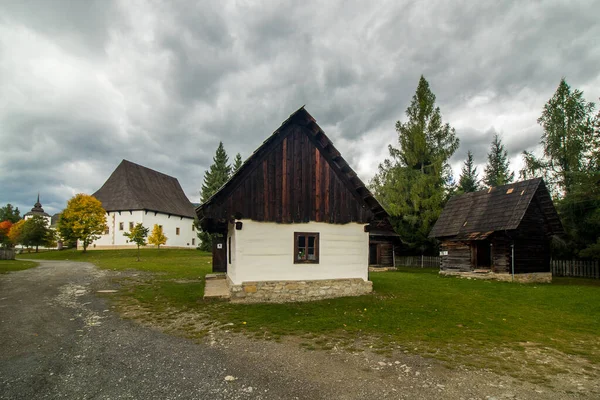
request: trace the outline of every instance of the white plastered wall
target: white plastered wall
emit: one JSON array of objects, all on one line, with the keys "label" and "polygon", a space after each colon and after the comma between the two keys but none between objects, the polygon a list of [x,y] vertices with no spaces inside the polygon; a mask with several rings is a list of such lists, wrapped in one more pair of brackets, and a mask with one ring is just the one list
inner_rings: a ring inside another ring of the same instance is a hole
[{"label": "white plastered wall", "polygon": [[[355,278],[368,279],[368,262],[369,234],[364,231],[364,224],[352,223],[342,225],[317,222],[294,224],[283,224],[242,220],[243,226],[241,230],[236,230],[234,225],[230,225],[228,236],[231,236],[231,264],[228,257],[228,276],[235,285],[250,281],[303,280],[313,280]],[[320,237],[319,242],[319,264],[294,264],[294,232],[318,232]]]},{"label": "white plastered wall", "polygon": [[[168,238],[165,247],[182,247],[195,248],[198,244],[197,232],[192,228],[193,224],[193,219],[189,218],[158,213],[151,211],[139,211],[133,211],[109,212],[106,216],[106,220],[109,231],[108,235],[103,234],[100,239],[93,242],[90,248],[137,247],[132,243],[128,243],[128,238],[122,234],[129,231],[130,222],[134,224],[141,223],[149,230],[149,237],[155,224],[163,225],[163,232]],[[120,223],[123,223],[123,230],[120,230]],[[179,235],[175,234],[178,227],[179,229]]]}]

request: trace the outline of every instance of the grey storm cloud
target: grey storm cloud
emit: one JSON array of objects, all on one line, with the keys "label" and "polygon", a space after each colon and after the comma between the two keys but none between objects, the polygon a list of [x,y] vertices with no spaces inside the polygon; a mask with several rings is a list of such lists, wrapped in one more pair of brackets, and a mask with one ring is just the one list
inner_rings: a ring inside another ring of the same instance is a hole
[{"label": "grey storm cloud", "polygon": [[403,119],[421,73],[429,82],[445,120],[455,127],[462,144],[450,162],[456,175],[469,149],[482,172],[493,133],[501,134],[514,170],[518,170],[522,150],[538,151],[541,130],[536,121],[563,76],[591,102],[600,97],[600,51],[594,1],[490,2],[398,1],[371,3],[359,1],[260,2],[101,0],[24,0],[0,2],[0,206],[10,202],[25,211],[32,207],[39,190],[46,211],[58,212],[75,192],[94,193],[124,158],[177,177],[191,201],[198,201],[204,171],[209,167],[219,140],[224,143],[231,160],[239,151],[245,159],[294,111],[304,104],[362,178],[368,182],[387,153],[387,144],[397,144],[395,122]]}]

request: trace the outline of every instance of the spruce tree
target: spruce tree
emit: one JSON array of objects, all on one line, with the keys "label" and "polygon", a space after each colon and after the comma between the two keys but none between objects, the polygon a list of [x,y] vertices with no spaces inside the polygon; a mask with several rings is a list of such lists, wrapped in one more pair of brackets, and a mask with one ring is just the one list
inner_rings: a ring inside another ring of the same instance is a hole
[{"label": "spruce tree", "polygon": [[[213,163],[205,173],[202,188],[200,195],[202,204],[204,203],[224,185],[230,177],[232,173],[232,168],[228,163],[229,159],[225,150],[222,142],[220,142],[213,159]],[[214,236],[202,230],[200,226],[198,226],[198,233],[197,235],[200,240],[200,249],[206,251],[212,251],[212,240]]]},{"label": "spruce tree", "polygon": [[234,160],[233,169],[232,173],[235,174],[239,169],[243,163],[242,158],[240,153],[237,153]]},{"label": "spruce tree", "polygon": [[484,170],[483,182],[489,187],[501,186],[512,182],[514,178],[514,172],[510,171],[509,166],[509,162],[507,152],[499,135],[495,133],[488,155],[488,162]]},{"label": "spruce tree", "polygon": [[222,142],[220,142],[213,159],[213,163],[210,167],[208,171],[205,172],[201,193],[201,201],[204,202],[210,198],[213,194],[217,192],[220,187],[230,178],[232,169],[228,163],[229,159],[225,150]]},{"label": "spruce tree", "polygon": [[421,76],[417,89],[406,112],[408,118],[407,122],[396,122],[399,147],[389,146],[390,157],[380,164],[379,171],[372,180],[371,187],[376,196],[390,214],[395,228],[404,243],[408,244],[413,250],[422,252],[433,247],[434,242],[426,237],[442,210],[451,179],[448,160],[458,147],[459,141],[453,128],[447,123],[443,123],[439,107],[435,107],[435,95],[431,92],[428,82]]},{"label": "spruce tree", "polygon": [[474,192],[479,190],[480,186],[479,186],[477,169],[474,165],[473,156],[472,152],[469,149],[466,159],[462,168],[458,186],[458,193],[463,193]]}]

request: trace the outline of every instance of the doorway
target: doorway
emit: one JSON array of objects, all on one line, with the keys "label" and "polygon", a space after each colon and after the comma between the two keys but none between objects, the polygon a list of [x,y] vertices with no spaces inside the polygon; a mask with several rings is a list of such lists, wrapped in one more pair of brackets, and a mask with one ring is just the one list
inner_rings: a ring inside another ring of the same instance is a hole
[{"label": "doorway", "polygon": [[487,269],[491,268],[491,248],[489,240],[483,240],[479,241],[475,241],[472,245],[474,251],[473,258],[474,263],[474,267],[480,269]]},{"label": "doorway", "polygon": [[213,239],[212,260],[212,268],[213,272],[220,272],[227,273],[227,247],[225,239],[221,237]]}]

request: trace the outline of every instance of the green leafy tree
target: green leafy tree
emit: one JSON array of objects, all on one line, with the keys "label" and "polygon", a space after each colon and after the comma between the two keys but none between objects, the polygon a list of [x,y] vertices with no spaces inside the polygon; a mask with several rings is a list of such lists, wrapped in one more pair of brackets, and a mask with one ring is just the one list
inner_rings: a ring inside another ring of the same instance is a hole
[{"label": "green leafy tree", "polygon": [[242,158],[240,153],[237,153],[234,159],[233,168],[233,169],[232,173],[235,174],[239,169],[242,166],[243,162]]},{"label": "green leafy tree", "polygon": [[[220,142],[213,159],[213,163],[205,173],[201,193],[201,202],[204,203],[225,184],[232,174],[232,169],[228,162],[229,159],[225,150],[222,142]],[[199,249],[206,251],[212,251],[212,240],[215,235],[211,235],[211,234],[202,230],[201,226],[197,225],[198,231],[197,235],[200,240]]]},{"label": "green leafy tree", "polygon": [[130,232],[124,232],[123,235],[127,237],[132,242],[136,243],[137,247],[137,261],[140,261],[140,246],[146,246],[146,237],[148,236],[149,228],[144,227],[142,223],[138,223],[132,228],[131,228]]},{"label": "green leafy tree", "polygon": [[554,94],[545,105],[538,122],[544,128],[540,143],[543,149],[543,156],[537,157],[528,151],[523,153],[525,166],[520,174],[522,178],[542,176],[551,190],[555,199],[555,203],[568,237],[562,253],[557,254],[557,248],[553,249],[554,255],[561,257],[579,256],[586,257],[598,257],[595,251],[600,231],[600,113],[594,116],[595,104],[585,100],[581,91],[572,89],[563,78]]},{"label": "green leafy tree", "polygon": [[512,182],[514,178],[514,172],[511,171],[509,167],[509,162],[507,152],[499,135],[495,133],[488,155],[488,161],[485,167],[483,181],[488,187],[492,187],[504,185]]},{"label": "green leafy tree", "polygon": [[390,157],[380,164],[378,172],[371,182],[371,187],[375,195],[390,214],[395,228],[403,241],[413,249],[423,251],[433,248],[434,242],[426,237],[441,212],[452,182],[448,161],[458,147],[459,141],[453,128],[447,123],[443,123],[440,108],[435,106],[435,95],[431,92],[428,82],[421,76],[414,96],[406,112],[407,122],[396,122],[399,147],[389,146]]},{"label": "green leafy tree", "polygon": [[20,238],[20,242],[27,247],[35,247],[35,252],[37,253],[40,246],[51,246],[55,240],[54,231],[48,227],[48,222],[46,218],[38,215],[35,215],[25,221],[22,227]]},{"label": "green leafy tree", "polygon": [[155,224],[153,228],[153,230],[151,234],[148,238],[148,243],[158,246],[156,247],[160,249],[160,245],[162,245],[166,244],[168,238],[164,234],[162,227],[161,225]]},{"label": "green leafy tree", "polygon": [[0,221],[5,221],[7,220],[13,223],[17,222],[21,219],[20,212],[18,208],[19,207],[13,208],[13,206],[9,203],[5,206],[0,208]]},{"label": "green leafy tree", "polygon": [[536,158],[531,152],[524,152],[525,167],[521,172],[522,177],[539,176],[544,176],[545,180],[553,189],[555,195],[562,197],[568,194],[572,189],[576,175],[593,167],[594,153],[598,151],[598,143],[593,124],[599,120],[593,116],[595,104],[587,101],[583,98],[583,92],[571,89],[564,78],[562,78],[556,91],[551,99],[545,104],[542,114],[538,120],[543,129],[541,141],[544,153],[542,158]]},{"label": "green leafy tree", "polygon": [[61,238],[69,242],[81,241],[83,246],[83,252],[86,252],[89,245],[95,240],[100,238],[106,228],[106,212],[102,207],[101,202],[92,196],[84,194],[77,194],[67,202],[67,206],[61,215],[58,224],[58,228]]},{"label": "green leafy tree", "polygon": [[466,159],[462,168],[457,190],[458,193],[465,193],[478,191],[480,188],[478,177],[477,169],[474,165],[473,154],[469,149]]}]

